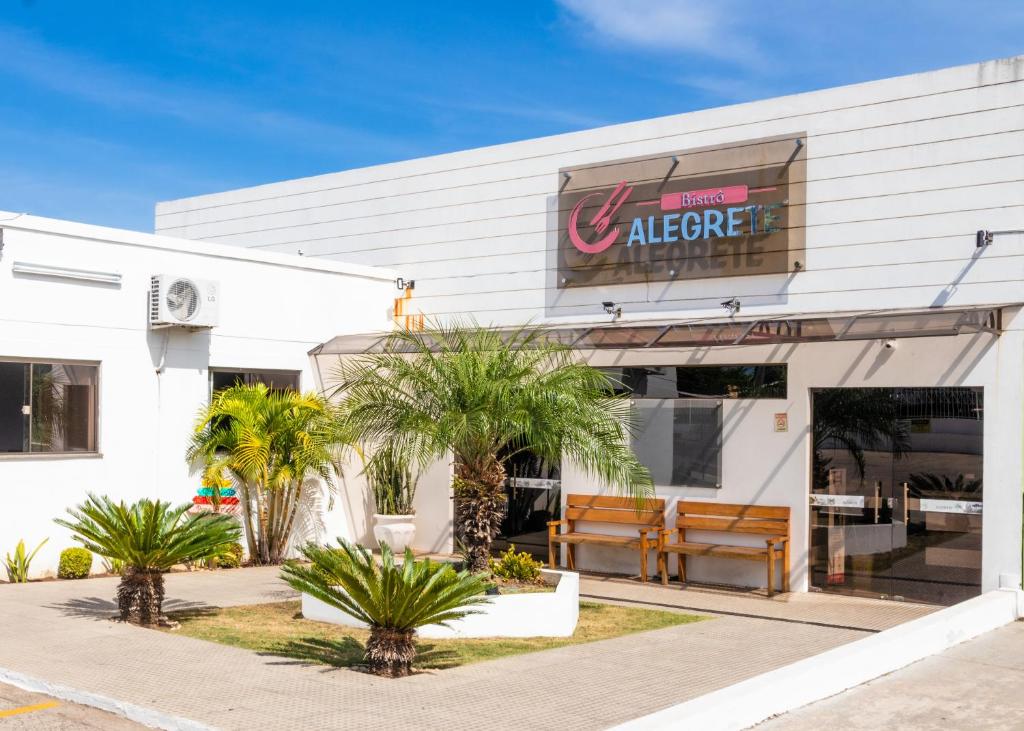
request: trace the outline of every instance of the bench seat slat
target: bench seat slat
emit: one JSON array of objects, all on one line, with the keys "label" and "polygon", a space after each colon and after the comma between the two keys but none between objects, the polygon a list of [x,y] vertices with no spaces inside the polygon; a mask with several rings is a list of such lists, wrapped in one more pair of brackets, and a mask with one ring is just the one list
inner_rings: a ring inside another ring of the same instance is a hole
[{"label": "bench seat slat", "polygon": [[[567,533],[557,534],[551,537],[551,540],[558,543],[569,543],[573,544],[590,543],[628,547],[640,547],[640,536],[622,536],[603,534],[573,532]],[[656,542],[652,536],[649,542],[650,546],[654,548]]]},{"label": "bench seat slat", "polygon": [[687,543],[665,544],[664,551],[671,553],[679,553],[691,555],[733,558],[760,561],[764,561],[767,555],[767,547],[756,547],[686,542]]}]

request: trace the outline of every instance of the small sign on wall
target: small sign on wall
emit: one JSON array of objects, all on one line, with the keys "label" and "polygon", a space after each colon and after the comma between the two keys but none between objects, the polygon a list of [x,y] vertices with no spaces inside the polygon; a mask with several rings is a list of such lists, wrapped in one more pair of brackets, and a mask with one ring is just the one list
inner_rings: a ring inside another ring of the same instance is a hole
[{"label": "small sign on wall", "polygon": [[774,432],[788,432],[788,414],[784,412],[774,414]]}]

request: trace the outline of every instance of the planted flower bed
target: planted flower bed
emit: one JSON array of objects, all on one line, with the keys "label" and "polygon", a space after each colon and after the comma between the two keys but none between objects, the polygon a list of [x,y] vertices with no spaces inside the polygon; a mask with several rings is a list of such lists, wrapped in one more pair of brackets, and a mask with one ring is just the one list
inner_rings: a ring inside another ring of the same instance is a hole
[{"label": "planted flower bed", "polygon": [[[417,632],[421,637],[434,639],[508,637],[569,637],[573,635],[579,619],[579,578],[577,573],[544,569],[541,573],[544,583],[554,587],[554,591],[516,592],[488,596],[486,603],[472,608],[476,613],[448,622],[448,626],[428,625],[418,628]],[[349,627],[366,628],[367,624],[305,593],[302,596],[302,613],[305,618]]]}]

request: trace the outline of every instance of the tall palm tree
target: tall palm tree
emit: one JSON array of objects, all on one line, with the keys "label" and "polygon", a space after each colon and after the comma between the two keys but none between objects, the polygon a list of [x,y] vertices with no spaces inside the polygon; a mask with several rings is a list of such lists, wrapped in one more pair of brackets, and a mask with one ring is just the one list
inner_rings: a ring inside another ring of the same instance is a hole
[{"label": "tall palm tree", "polygon": [[484,594],[486,586],[482,577],[466,571],[457,572],[450,564],[415,560],[411,550],[407,548],[401,565],[397,564],[390,548],[384,543],[380,544],[381,560],[379,564],[369,551],[339,539],[340,550],[309,544],[300,550],[311,566],[288,563],[282,569],[282,577],[295,590],[311,595],[369,625],[370,636],[366,646],[365,657],[372,673],[390,677],[409,676],[416,651],[414,640],[416,628],[430,624],[443,624],[475,612],[471,608],[486,601]]},{"label": "tall palm tree", "polygon": [[291,390],[271,390],[264,384],[236,384],[215,393],[209,405],[201,409],[186,459],[207,471],[220,474],[225,470],[231,473],[237,486],[250,557],[259,564],[279,564],[285,556],[305,489],[311,479],[319,478],[329,490],[334,488],[334,477],[337,472],[337,449],[345,440],[333,407],[326,399],[313,393],[304,394]]},{"label": "tall palm tree", "polygon": [[652,493],[652,478],[628,445],[627,434],[632,422],[630,400],[613,395],[612,383],[604,373],[582,362],[542,328],[526,326],[510,331],[458,323],[417,332],[397,331],[384,337],[381,351],[339,364],[336,394],[341,395],[344,418],[354,437],[367,443],[389,443],[423,467],[452,453],[455,459],[454,490],[460,505],[456,518],[456,531],[468,548],[471,568],[486,570],[492,541],[498,532],[505,509],[506,461],[526,451],[552,462],[565,459],[640,500]]},{"label": "tall palm tree", "polygon": [[240,529],[234,517],[207,512],[189,516],[190,503],[174,507],[168,502],[143,499],[131,505],[90,494],[84,503],[67,511],[74,520],[56,519],[55,522],[71,530],[75,539],[90,551],[113,561],[121,561],[125,566],[117,592],[121,620],[152,627],[162,621],[162,605],[164,597],[163,573],[175,565],[188,561],[197,561],[219,555],[240,538]]}]

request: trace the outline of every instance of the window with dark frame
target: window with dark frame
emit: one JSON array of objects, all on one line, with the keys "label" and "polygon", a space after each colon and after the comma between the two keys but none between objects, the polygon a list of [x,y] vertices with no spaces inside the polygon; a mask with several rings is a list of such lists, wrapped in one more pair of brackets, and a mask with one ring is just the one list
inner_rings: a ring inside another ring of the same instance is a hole
[{"label": "window with dark frame", "polygon": [[98,414],[98,365],[77,364],[56,362],[22,362],[0,361],[0,454],[52,454],[89,453],[97,451]]},{"label": "window with dark frame", "polygon": [[690,398],[735,399],[751,398],[764,399],[783,399],[787,397],[787,366],[783,364],[770,364],[740,365],[676,366],[640,366],[601,368],[613,381],[616,393],[630,395],[636,398]]},{"label": "window with dark frame", "polygon": [[210,369],[209,373],[211,394],[223,389],[239,384],[245,385],[259,383],[263,383],[273,390],[283,390],[288,389],[299,390],[300,380],[300,373],[296,371],[277,371],[265,370],[261,371],[236,369]]},{"label": "window with dark frame", "polygon": [[722,433],[724,401],[735,399],[781,399],[787,397],[787,368],[785,364],[759,364],[753,365],[695,366],[639,366],[602,368],[612,381],[615,393],[629,395],[635,405],[636,427],[631,444],[639,459],[651,472],[656,485],[688,487],[721,488],[722,470]]}]

